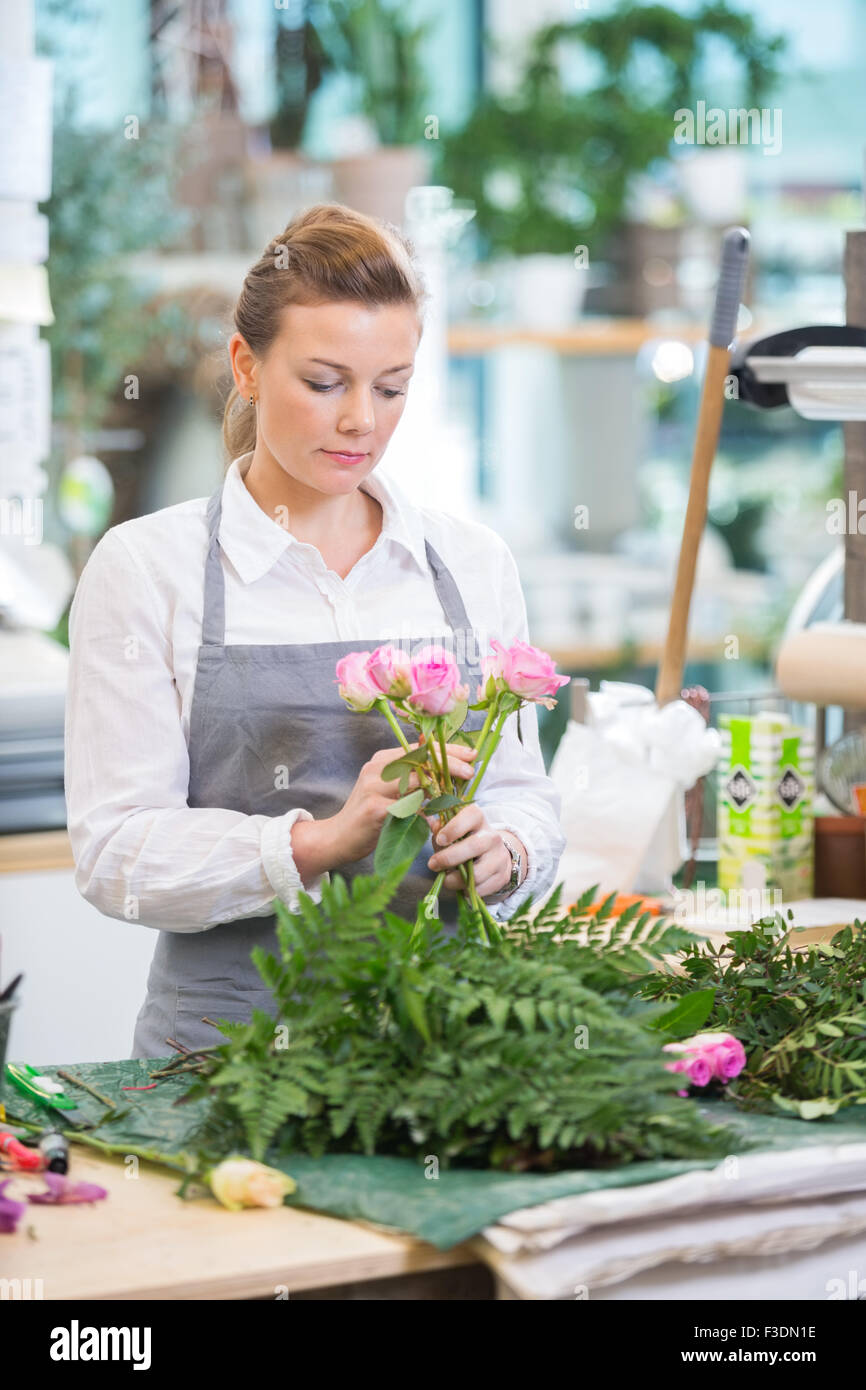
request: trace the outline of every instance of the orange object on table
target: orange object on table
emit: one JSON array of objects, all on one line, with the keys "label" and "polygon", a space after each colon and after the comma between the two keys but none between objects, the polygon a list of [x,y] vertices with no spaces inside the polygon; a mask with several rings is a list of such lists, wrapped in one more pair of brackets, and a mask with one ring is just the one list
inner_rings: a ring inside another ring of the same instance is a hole
[{"label": "orange object on table", "polygon": [[[662,906],[660,900],[639,894],[623,894],[616,897],[612,906],[611,915],[620,915],[629,907],[636,903],[643,903],[643,911],[648,911],[655,915],[662,915]],[[605,895],[592,902],[586,909],[587,914],[597,910],[609,895]],[[568,907],[568,911],[574,906],[573,902]]]}]

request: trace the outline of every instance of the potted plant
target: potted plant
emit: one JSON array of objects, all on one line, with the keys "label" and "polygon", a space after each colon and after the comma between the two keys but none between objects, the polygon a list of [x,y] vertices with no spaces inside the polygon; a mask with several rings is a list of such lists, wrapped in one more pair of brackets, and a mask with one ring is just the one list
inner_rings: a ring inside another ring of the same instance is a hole
[{"label": "potted plant", "polygon": [[247,163],[248,194],[246,200],[247,238],[250,246],[259,247],[266,244],[286,223],[296,210],[307,202],[330,197],[332,193],[330,169],[304,152],[302,146],[310,105],[332,63],[323,46],[320,35],[308,14],[301,14],[299,22],[293,25],[283,11],[277,13],[280,20],[274,47],[275,75],[277,99],[273,114],[259,134],[260,147]]},{"label": "potted plant", "polygon": [[[707,91],[698,70],[707,39],[726,39],[743,65],[747,105],[757,105],[773,86],[784,38],[764,36],[754,19],[720,3],[705,3],[690,17],[659,4],[638,7],[624,0],[613,11],[542,26],[531,39],[515,89],[507,95],[486,92],[463,127],[438,141],[435,179],[476,204],[476,226],[490,257],[514,258],[514,271],[527,259],[529,274],[537,275],[535,257],[556,258],[561,268],[560,299],[567,304],[576,297],[575,273],[604,258],[626,220],[627,199],[635,177],[669,155],[676,110],[690,107]],[[580,46],[600,73],[592,86],[579,91],[567,88],[560,71],[561,53]],[[652,89],[641,78],[637,60],[649,51],[658,57]],[[625,254],[632,259],[642,254],[630,233],[625,239]]]},{"label": "potted plant", "polygon": [[431,160],[424,141],[427,112],[427,89],[420,49],[431,27],[431,21],[415,22],[383,0],[330,0],[314,9],[314,21],[332,69],[356,78],[359,111],[370,133],[369,149],[343,154],[332,161],[335,197],[364,213],[402,224],[406,196],[412,186],[429,183]]}]

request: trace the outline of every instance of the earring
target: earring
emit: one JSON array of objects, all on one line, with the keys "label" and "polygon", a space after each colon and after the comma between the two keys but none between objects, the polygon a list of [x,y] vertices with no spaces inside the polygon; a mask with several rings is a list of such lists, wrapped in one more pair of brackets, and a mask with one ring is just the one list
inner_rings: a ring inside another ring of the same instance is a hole
[{"label": "earring", "polygon": [[250,394],[249,401],[249,405],[252,407],[254,404],[254,396]]}]

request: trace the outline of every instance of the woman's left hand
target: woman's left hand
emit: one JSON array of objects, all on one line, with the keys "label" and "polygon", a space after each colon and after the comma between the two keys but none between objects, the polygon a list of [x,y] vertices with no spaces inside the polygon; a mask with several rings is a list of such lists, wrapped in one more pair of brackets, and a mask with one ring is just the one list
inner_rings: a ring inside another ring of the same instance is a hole
[{"label": "woman's left hand", "polygon": [[[431,826],[435,851],[427,864],[434,874],[447,870],[442,886],[458,891],[465,886],[463,876],[457,866],[470,859],[474,861],[474,878],[478,896],[485,897],[499,893],[510,881],[512,866],[511,856],[500,834],[489,826],[482,808],[476,803],[469,803],[443,824],[440,817],[434,816],[425,817]],[[443,835],[445,844],[439,848]]]}]

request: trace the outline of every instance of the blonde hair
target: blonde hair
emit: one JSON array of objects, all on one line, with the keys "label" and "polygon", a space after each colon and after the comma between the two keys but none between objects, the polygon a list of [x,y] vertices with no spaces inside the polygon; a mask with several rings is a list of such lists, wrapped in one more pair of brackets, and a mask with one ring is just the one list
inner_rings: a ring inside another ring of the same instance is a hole
[{"label": "blonde hair", "polygon": [[[414,244],[392,223],[372,218],[340,203],[318,203],[295,216],[278,236],[274,237],[246,275],[233,315],[233,323],[257,357],[263,358],[280,330],[280,315],[284,305],[352,301],[371,307],[389,304],[409,304],[417,310],[421,328],[428,292],[415,261]],[[233,385],[225,403],[222,433],[228,462],[253,449],[256,441],[256,414]]]}]

